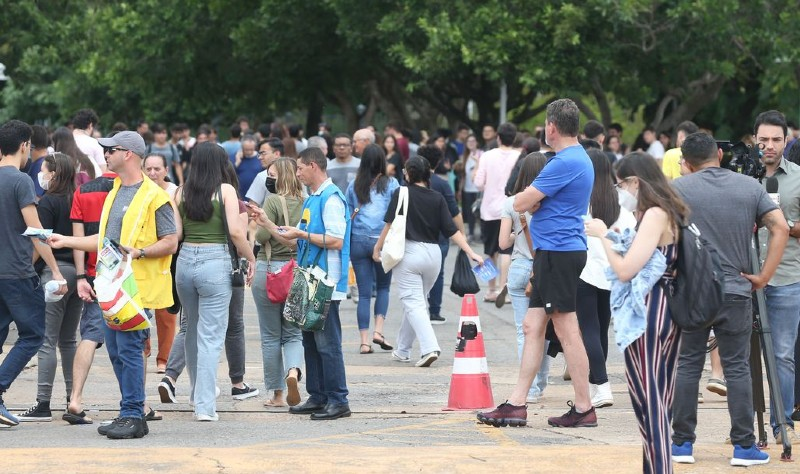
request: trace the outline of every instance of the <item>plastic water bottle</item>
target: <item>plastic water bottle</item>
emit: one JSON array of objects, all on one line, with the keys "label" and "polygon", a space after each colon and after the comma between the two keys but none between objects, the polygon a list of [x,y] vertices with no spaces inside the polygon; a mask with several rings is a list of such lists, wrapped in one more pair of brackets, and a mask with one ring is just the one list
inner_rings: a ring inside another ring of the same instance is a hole
[{"label": "plastic water bottle", "polygon": [[59,295],[53,294],[58,291],[60,286],[58,282],[51,280],[46,283],[44,288],[45,290],[45,302],[56,302],[62,299],[63,295]]}]

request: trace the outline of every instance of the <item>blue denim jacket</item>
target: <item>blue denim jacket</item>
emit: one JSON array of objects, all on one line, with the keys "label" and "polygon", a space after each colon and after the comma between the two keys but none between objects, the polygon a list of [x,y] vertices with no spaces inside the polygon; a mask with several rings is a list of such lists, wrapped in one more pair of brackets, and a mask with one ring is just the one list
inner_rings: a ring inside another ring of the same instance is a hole
[{"label": "blue denim jacket", "polygon": [[[647,325],[647,309],[645,305],[645,298],[664,273],[667,267],[666,258],[660,250],[656,249],[646,264],[630,282],[621,282],[612,268],[606,268],[606,277],[611,283],[611,291],[610,300],[616,344],[621,352],[644,333]],[[605,237],[613,242],[612,249],[623,255],[628,251],[634,239],[636,231],[627,227],[621,234],[610,230]]]},{"label": "blue denim jacket", "polygon": [[359,203],[354,190],[354,181],[350,183],[346,191],[346,196],[348,207],[352,210],[359,209],[352,223],[352,235],[365,236],[378,238],[385,225],[384,218],[390,202],[393,191],[400,187],[397,179],[390,177],[385,193],[379,194],[373,186],[370,191],[370,203],[363,205]]}]

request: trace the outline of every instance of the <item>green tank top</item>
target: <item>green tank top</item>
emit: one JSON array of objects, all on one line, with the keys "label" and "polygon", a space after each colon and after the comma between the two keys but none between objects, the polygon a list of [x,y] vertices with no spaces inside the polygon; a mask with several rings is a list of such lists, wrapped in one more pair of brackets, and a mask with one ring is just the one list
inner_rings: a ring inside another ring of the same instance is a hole
[{"label": "green tank top", "polygon": [[191,220],[185,216],[183,202],[180,203],[179,209],[183,224],[183,228],[184,242],[193,243],[218,243],[223,244],[227,243],[227,238],[222,221],[222,214],[220,206],[217,200],[212,200],[213,206],[213,212],[211,218],[207,222]]}]

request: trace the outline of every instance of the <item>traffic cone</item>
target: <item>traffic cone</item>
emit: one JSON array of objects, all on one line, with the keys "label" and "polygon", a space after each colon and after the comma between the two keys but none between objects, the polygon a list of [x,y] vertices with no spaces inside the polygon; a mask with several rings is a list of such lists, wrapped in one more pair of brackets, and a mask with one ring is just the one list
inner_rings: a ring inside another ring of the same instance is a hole
[{"label": "traffic cone", "polygon": [[[458,337],[463,345],[463,351],[457,350],[455,354],[450,386],[448,405],[444,410],[467,410],[494,407],[494,404],[483,338],[478,313],[475,295],[468,294],[463,297]],[[474,339],[461,340],[464,324],[476,326],[477,334]]]}]

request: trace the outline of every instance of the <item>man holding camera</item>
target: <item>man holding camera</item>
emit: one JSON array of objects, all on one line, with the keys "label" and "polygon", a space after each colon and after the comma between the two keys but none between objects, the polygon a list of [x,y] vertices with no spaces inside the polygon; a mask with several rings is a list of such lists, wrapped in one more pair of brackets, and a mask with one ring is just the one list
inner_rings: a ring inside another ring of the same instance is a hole
[{"label": "man holding camera", "polygon": [[[778,266],[787,237],[787,227],[781,212],[756,180],[720,167],[721,151],[712,137],[703,133],[694,133],[686,137],[681,147],[683,164],[690,173],[674,181],[674,187],[690,208],[692,221],[700,229],[701,235],[718,250],[724,273],[725,300],[712,325],[717,339],[728,391],[728,409],[731,420],[730,439],[735,448],[731,464],[745,466],[768,463],[770,457],[756,448],[753,426],[752,384],[749,363],[752,326],[752,311],[751,292],[766,285]],[[694,463],[693,447],[696,437],[698,390],[706,355],[706,348],[710,327],[702,330],[683,332],[673,406],[673,461],[680,463]],[[771,238],[763,267],[759,273],[752,275],[750,252],[754,224],[766,226]]]},{"label": "man holding camera", "polygon": [[[787,123],[784,115],[778,111],[772,110],[760,113],[756,119],[754,129],[757,143],[762,152],[762,161],[766,168],[766,177],[776,177],[778,184],[777,194],[773,192],[772,197],[777,201],[789,227],[789,238],[779,265],[765,290],[768,320],[772,330],[771,334],[775,355],[779,387],[788,426],[787,434],[792,443],[800,443],[800,439],[794,431],[794,423],[791,417],[794,404],[794,391],[796,368],[794,357],[800,318],[800,237],[800,167],[782,157],[787,141]],[[775,405],[770,401],[770,422],[778,444],[782,442],[775,415]],[[762,247],[766,239],[762,239]]]}]

